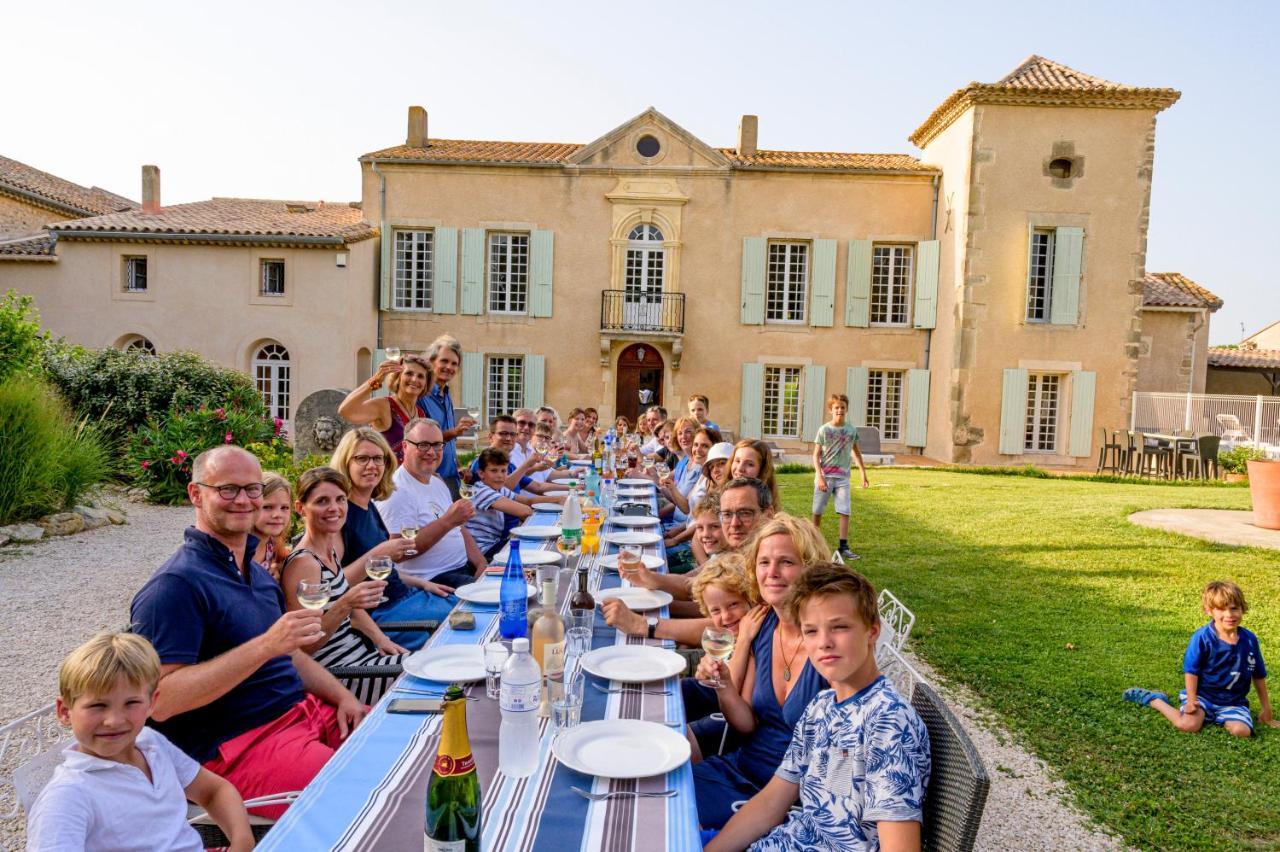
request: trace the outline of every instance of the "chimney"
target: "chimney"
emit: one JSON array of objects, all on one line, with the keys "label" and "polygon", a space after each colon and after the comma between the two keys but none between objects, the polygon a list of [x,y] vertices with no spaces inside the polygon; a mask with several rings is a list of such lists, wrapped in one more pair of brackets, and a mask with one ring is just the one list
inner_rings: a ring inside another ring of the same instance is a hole
[{"label": "chimney", "polygon": [[420,106],[410,106],[408,112],[408,124],[406,146],[417,148],[424,148],[428,146],[428,116],[426,110]]},{"label": "chimney", "polygon": [[142,208],[144,213],[159,213],[161,208],[160,183],[160,171],[157,165],[142,165]]},{"label": "chimney", "polygon": [[757,153],[758,119],[757,115],[743,115],[738,126],[738,138],[737,153],[741,156],[753,156]]}]

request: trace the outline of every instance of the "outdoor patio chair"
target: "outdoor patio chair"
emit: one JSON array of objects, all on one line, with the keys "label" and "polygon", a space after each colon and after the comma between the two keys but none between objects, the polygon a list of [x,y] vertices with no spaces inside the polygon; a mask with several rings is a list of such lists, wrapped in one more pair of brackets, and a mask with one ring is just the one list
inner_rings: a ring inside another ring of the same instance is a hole
[{"label": "outdoor patio chair", "polygon": [[911,695],[916,685],[924,680],[923,676],[907,661],[903,653],[899,650],[890,646],[885,646],[883,655],[877,648],[877,666],[883,675],[905,699]]},{"label": "outdoor patio chair", "polygon": [[[1179,473],[1183,476],[1192,475],[1201,479],[1210,478],[1210,470],[1213,478],[1219,477],[1218,456],[1221,440],[1219,436],[1211,434],[1197,436],[1190,450],[1179,452]],[[1185,469],[1189,467],[1192,469],[1190,473]]]},{"label": "outdoor patio chair", "polygon": [[1220,413],[1214,417],[1222,429],[1220,437],[1225,441],[1238,442],[1248,442],[1252,440],[1248,432],[1244,430],[1238,416],[1231,414]]},{"label": "outdoor patio chair", "polygon": [[967,852],[973,848],[989,791],[990,781],[980,756],[959,721],[930,685],[918,680],[911,694],[911,703],[924,722],[930,737],[931,773],[925,796],[922,832],[922,849],[943,852]]},{"label": "outdoor patio chair", "polygon": [[1172,477],[1174,448],[1161,446],[1153,441],[1149,444],[1145,433],[1139,431],[1134,433],[1133,452],[1135,460],[1133,474],[1140,476],[1157,476],[1163,478],[1167,476]]},{"label": "outdoor patio chair", "polygon": [[865,463],[871,465],[894,465],[895,458],[893,454],[885,453],[882,448],[880,430],[875,427],[856,427],[858,434],[858,446]]},{"label": "outdoor patio chair", "polygon": [[1108,433],[1105,427],[1100,427],[1101,441],[1099,445],[1099,452],[1098,463],[1096,473],[1106,471],[1119,474],[1121,470],[1122,447],[1119,441],[1119,433],[1112,432],[1110,440],[1108,440]]},{"label": "outdoor patio chair", "polygon": [[878,597],[877,604],[881,625],[880,634],[877,640],[876,655],[878,662],[885,648],[890,648],[897,652],[904,647],[914,625],[915,616],[893,593],[886,589],[882,589]]}]

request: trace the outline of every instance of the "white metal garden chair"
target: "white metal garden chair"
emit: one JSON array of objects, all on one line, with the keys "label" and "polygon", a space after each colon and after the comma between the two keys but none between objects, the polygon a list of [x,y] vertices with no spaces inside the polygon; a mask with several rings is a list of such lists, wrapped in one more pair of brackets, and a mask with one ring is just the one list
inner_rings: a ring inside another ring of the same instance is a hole
[{"label": "white metal garden chair", "polygon": [[886,648],[896,652],[904,647],[914,625],[916,617],[889,589],[882,589],[878,597],[877,606],[880,615],[881,627],[876,649],[877,661],[879,664]]},{"label": "white metal garden chair", "polygon": [[1215,418],[1223,430],[1221,436],[1223,440],[1237,443],[1253,441],[1246,430],[1244,430],[1238,417],[1234,414],[1218,413]]}]

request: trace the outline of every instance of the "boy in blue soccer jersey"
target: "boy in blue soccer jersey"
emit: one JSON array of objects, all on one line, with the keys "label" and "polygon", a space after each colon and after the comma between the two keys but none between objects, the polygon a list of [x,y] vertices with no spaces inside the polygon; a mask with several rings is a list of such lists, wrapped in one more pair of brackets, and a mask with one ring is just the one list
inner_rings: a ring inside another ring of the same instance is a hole
[{"label": "boy in blue soccer jersey", "polygon": [[1186,686],[1180,693],[1180,707],[1175,711],[1165,693],[1135,687],[1125,691],[1123,699],[1159,710],[1179,731],[1196,732],[1207,722],[1222,725],[1234,736],[1250,737],[1254,729],[1248,701],[1250,683],[1257,690],[1260,706],[1259,721],[1272,727],[1280,727],[1273,716],[1265,681],[1266,671],[1256,635],[1239,625],[1247,607],[1242,591],[1234,582],[1213,581],[1202,591],[1202,609],[1212,620],[1193,633],[1184,656],[1183,668]]},{"label": "boy in blue soccer jersey", "polygon": [[[922,807],[931,767],[928,733],[921,718],[878,671],[873,653],[880,628],[874,587],[863,577],[845,566],[819,562],[796,579],[783,605],[789,618],[800,625],[804,649],[811,663],[833,686],[814,697],[794,730],[792,741],[772,780],[746,804],[705,847],[708,852],[732,852],[750,847],[753,852],[791,852],[801,849],[817,852],[918,852],[921,848]],[[799,798],[800,810],[788,812]]]}]

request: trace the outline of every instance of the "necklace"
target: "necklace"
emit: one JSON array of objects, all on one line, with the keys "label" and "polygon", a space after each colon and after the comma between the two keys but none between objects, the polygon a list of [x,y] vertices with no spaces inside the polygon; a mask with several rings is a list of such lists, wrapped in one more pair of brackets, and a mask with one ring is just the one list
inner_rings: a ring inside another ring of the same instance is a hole
[{"label": "necklace", "polygon": [[[784,664],[783,673],[784,681],[789,682],[791,678],[791,665],[798,653],[803,643],[802,637],[789,657],[784,656]],[[785,649],[781,632],[779,629],[778,634],[779,650],[785,654]]]}]

